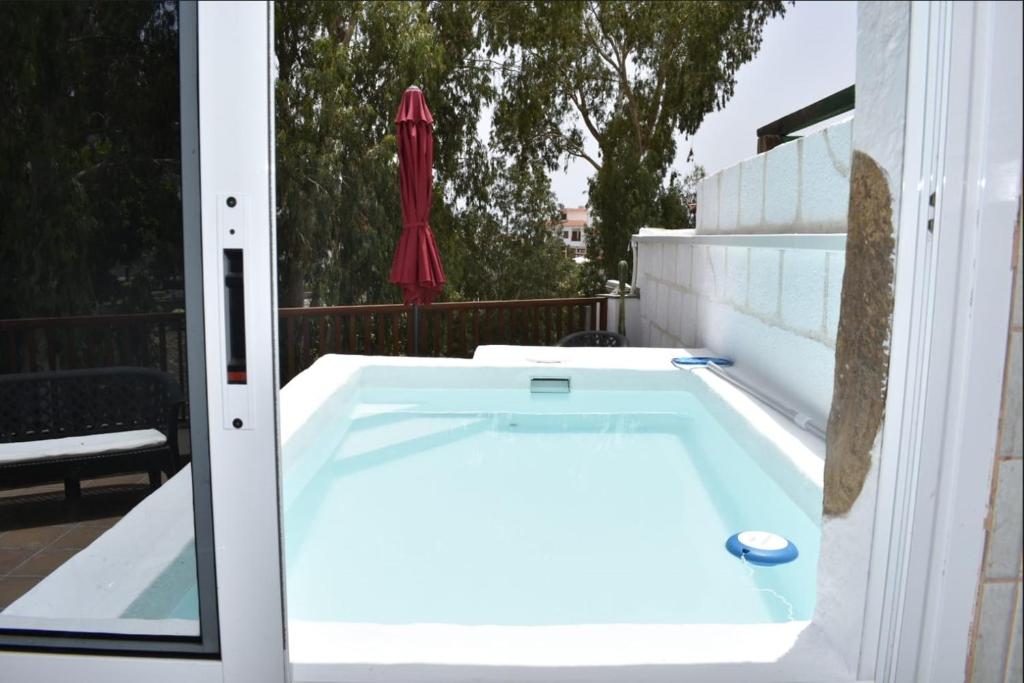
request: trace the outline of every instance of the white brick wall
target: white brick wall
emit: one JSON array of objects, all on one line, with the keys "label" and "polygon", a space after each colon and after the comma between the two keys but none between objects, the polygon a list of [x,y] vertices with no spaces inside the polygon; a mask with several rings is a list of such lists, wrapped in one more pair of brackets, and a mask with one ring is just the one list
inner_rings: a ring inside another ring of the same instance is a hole
[{"label": "white brick wall", "polygon": [[638,250],[639,336],[630,342],[638,346],[703,347],[737,361],[737,370],[781,398],[785,398],[821,424],[826,422],[832,394],[835,340],[845,252],[845,235],[698,235],[693,231],[644,229],[634,239]]},{"label": "white brick wall", "polygon": [[630,342],[639,346],[706,347],[718,354],[732,357],[744,374],[823,424],[827,421],[833,386],[834,355],[844,263],[853,123],[851,119],[754,157],[706,178],[697,187],[697,227],[695,231],[642,230],[635,240],[639,246],[637,281],[640,291],[639,318]]},{"label": "white brick wall", "polygon": [[723,170],[701,181],[697,191],[697,234],[709,234],[845,233],[849,195],[849,179],[852,150],[851,144],[853,123],[851,119],[824,129]]}]

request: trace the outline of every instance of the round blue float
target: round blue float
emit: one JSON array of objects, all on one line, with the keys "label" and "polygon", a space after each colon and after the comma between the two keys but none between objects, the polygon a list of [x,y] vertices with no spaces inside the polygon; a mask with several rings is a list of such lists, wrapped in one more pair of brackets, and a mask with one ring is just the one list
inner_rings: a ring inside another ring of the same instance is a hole
[{"label": "round blue float", "polygon": [[787,539],[774,533],[759,531],[745,531],[732,535],[726,542],[726,549],[732,554],[754,564],[765,565],[776,565],[794,561],[798,556],[798,551],[795,545]]}]

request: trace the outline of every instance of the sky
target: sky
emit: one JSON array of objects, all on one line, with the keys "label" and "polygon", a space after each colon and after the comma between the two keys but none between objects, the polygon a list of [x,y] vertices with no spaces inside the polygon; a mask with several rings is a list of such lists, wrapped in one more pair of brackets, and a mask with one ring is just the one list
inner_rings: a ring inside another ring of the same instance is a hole
[{"label": "sky", "polygon": [[[703,166],[709,175],[756,155],[756,129],[854,83],[856,48],[856,2],[804,1],[788,7],[785,17],[772,19],[765,26],[762,46],[757,56],[737,71],[734,96],[722,110],[707,115],[698,131],[689,140],[680,136],[674,168],[684,175],[692,169],[685,159],[692,147],[695,163]],[[586,202],[586,190],[592,167],[585,161],[573,159],[566,172],[558,171],[551,174],[552,188],[558,202],[568,206],[583,206]]]}]

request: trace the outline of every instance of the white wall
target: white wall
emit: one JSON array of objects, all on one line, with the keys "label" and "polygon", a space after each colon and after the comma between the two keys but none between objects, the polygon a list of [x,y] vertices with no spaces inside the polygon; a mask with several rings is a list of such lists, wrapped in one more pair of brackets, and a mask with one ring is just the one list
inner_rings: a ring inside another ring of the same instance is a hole
[{"label": "white wall", "polygon": [[845,235],[740,235],[702,236],[691,231],[644,229],[633,240],[638,251],[637,282],[640,292],[638,334],[630,334],[633,345],[665,347],[703,347],[737,362],[736,371],[814,419],[820,426],[826,423],[832,396],[835,341],[845,257]]},{"label": "white wall", "polygon": [[795,141],[784,144],[710,176],[699,183],[697,190],[697,234],[828,233],[846,233],[853,120],[847,120]]}]

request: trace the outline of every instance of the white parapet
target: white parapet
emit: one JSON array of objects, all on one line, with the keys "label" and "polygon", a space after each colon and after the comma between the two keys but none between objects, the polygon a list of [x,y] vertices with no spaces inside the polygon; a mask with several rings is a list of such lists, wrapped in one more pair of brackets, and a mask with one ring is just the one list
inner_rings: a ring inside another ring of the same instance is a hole
[{"label": "white parapet", "polygon": [[845,233],[849,198],[849,181],[852,150],[851,144],[853,122],[851,118],[791,142],[787,143],[709,176],[700,182],[697,189],[697,234],[828,233]]},{"label": "white parapet", "polygon": [[632,239],[638,255],[636,279],[641,300],[630,302],[640,315],[630,336],[632,345],[658,347],[704,347],[735,360],[740,374],[825,425],[832,398],[835,344],[845,261],[846,234],[701,235],[692,230],[643,229]]}]

